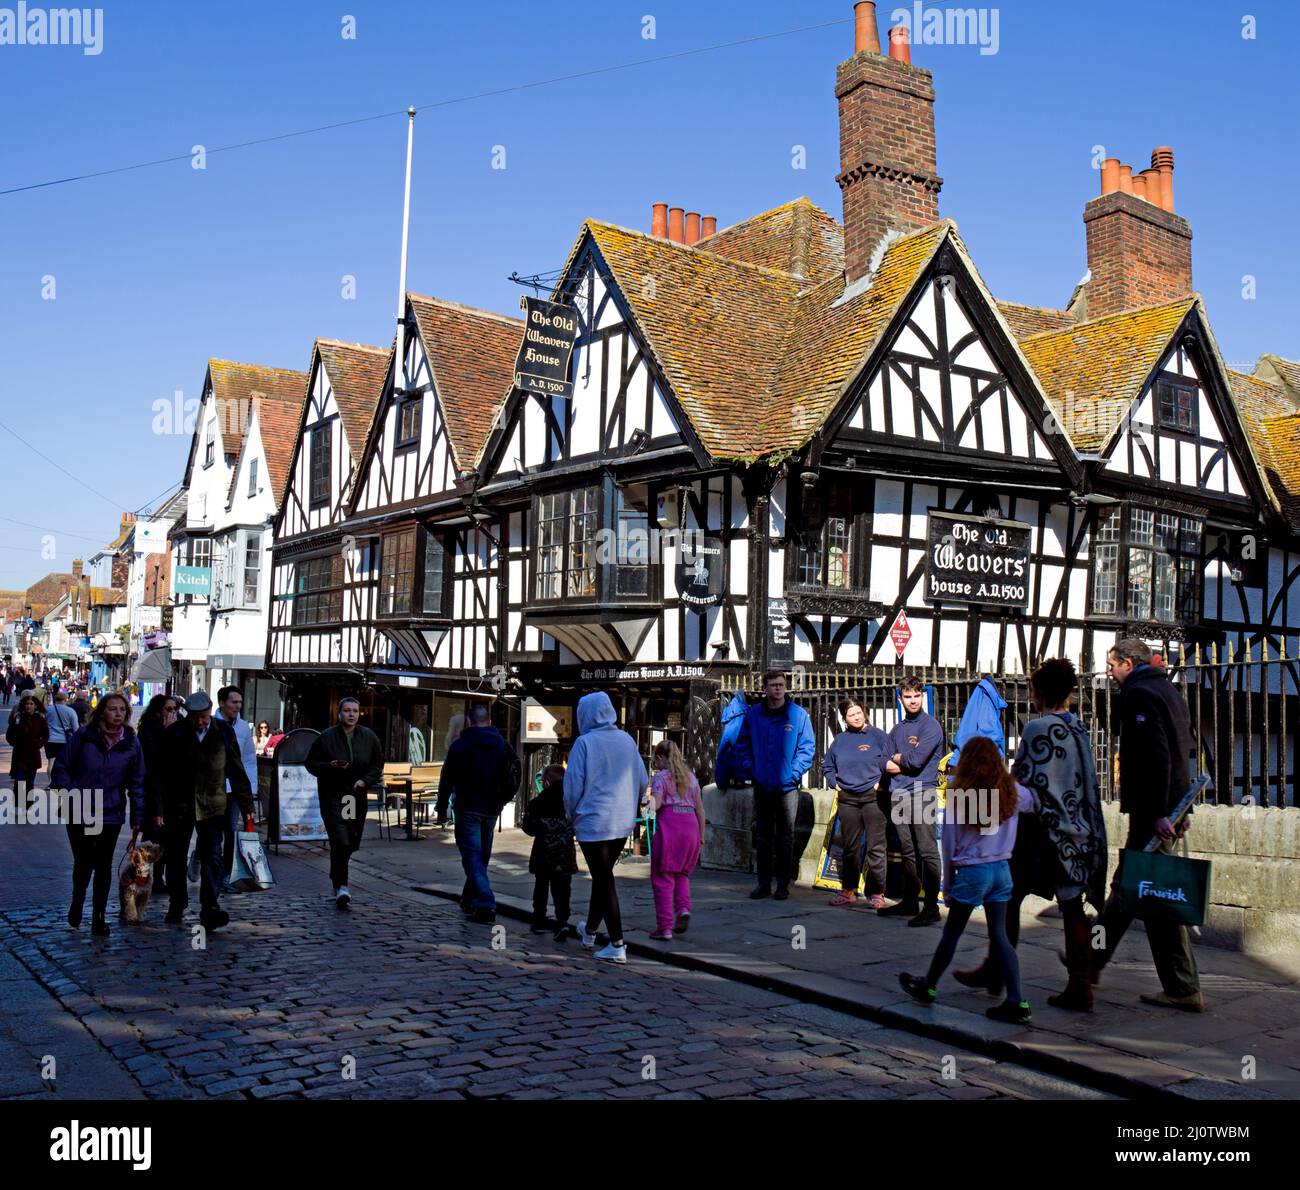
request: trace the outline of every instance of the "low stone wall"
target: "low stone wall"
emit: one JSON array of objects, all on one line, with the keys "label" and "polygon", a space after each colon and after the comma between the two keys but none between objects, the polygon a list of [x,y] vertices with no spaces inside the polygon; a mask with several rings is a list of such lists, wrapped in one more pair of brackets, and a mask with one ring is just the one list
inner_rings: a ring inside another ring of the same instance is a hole
[{"label": "low stone wall", "polygon": [[[1188,841],[1191,856],[1213,861],[1210,915],[1198,938],[1200,943],[1257,954],[1300,951],[1300,810],[1233,806],[1201,806],[1195,811]],[[703,790],[709,827],[701,863],[707,868],[753,872],[753,801],[751,788],[723,791],[712,785]],[[834,806],[833,790],[801,790],[795,837],[799,883],[811,884],[816,876],[822,843]],[[1127,834],[1127,819],[1113,802],[1104,805],[1110,852],[1110,874],[1116,869],[1119,846]]]},{"label": "low stone wall", "polygon": [[[1195,809],[1187,837],[1189,856],[1212,861],[1210,913],[1199,939],[1200,943],[1257,954],[1300,951],[1300,810],[1235,806],[1201,806]],[[1104,804],[1112,874],[1118,859],[1118,847],[1127,836],[1127,816],[1119,813],[1118,802]]]}]

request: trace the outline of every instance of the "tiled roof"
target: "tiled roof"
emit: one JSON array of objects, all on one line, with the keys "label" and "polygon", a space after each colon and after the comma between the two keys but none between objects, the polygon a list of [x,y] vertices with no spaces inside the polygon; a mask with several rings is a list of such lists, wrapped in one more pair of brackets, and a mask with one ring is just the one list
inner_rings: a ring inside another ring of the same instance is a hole
[{"label": "tiled roof", "polygon": [[1034,335],[1066,329],[1074,325],[1076,320],[1074,316],[1067,311],[1036,307],[998,300],[997,305],[1017,340]]},{"label": "tiled roof", "polygon": [[810,284],[819,284],[844,273],[843,231],[834,218],[803,197],[721,230],[696,245],[701,249],[736,260],[802,276]]},{"label": "tiled roof", "polygon": [[768,439],[774,449],[796,450],[822,424],[863,365],[919,277],[948,235],[955,235],[955,225],[945,220],[917,233],[896,239],[886,251],[866,291],[840,303],[845,288],[842,275],[798,296],[794,318],[780,357],[774,396],[775,417],[768,420]]},{"label": "tiled roof", "polygon": [[1198,299],[1188,298],[1168,304],[1116,314],[1062,330],[1029,336],[1020,341],[1021,350],[1038,378],[1055,413],[1076,447],[1084,453],[1101,452],[1137,397],[1145,381],[1169,345],[1171,337]]},{"label": "tiled roof", "polygon": [[1282,386],[1265,382],[1260,377],[1229,370],[1227,374],[1234,402],[1238,408],[1241,423],[1261,473],[1279,508],[1294,527],[1300,525],[1300,414]]},{"label": "tiled roof", "polygon": [[705,449],[716,459],[747,460],[795,449],[807,441],[830,411],[844,386],[861,366],[889,320],[952,225],[946,222],[896,241],[885,255],[868,291],[836,306],[845,291],[842,272],[809,289],[807,280],[766,266],[728,258],[702,246],[690,247],[591,220],[586,225],[618,284],[650,349]]},{"label": "tiled roof", "polygon": [[490,431],[497,411],[512,390],[515,364],[524,332],[521,320],[427,296],[408,294],[444,415],[457,471],[472,470]]},{"label": "tiled roof", "polygon": [[290,468],[302,415],[302,406],[307,398],[305,384],[297,402],[269,398],[260,394],[253,396],[253,402],[256,409],[267,473],[266,479],[270,486],[275,509],[278,510],[286,490]]},{"label": "tiled roof", "polygon": [[308,378],[304,372],[237,363],[213,358],[208,362],[214,400],[218,410],[224,450],[229,453],[238,453],[251,411],[251,398],[256,392],[275,400],[302,402]]},{"label": "tiled roof", "polygon": [[1282,385],[1294,404],[1300,404],[1300,362],[1288,360],[1274,354],[1263,354],[1254,368],[1254,375],[1263,380]]},{"label": "tiled roof", "polygon": [[91,587],[90,592],[90,602],[92,606],[124,606],[127,601],[127,592],[116,588]]},{"label": "tiled roof", "polygon": [[353,465],[358,465],[365,446],[366,438],[382,393],[393,350],[321,338],[316,343],[322,364],[326,371],[347,439]]}]

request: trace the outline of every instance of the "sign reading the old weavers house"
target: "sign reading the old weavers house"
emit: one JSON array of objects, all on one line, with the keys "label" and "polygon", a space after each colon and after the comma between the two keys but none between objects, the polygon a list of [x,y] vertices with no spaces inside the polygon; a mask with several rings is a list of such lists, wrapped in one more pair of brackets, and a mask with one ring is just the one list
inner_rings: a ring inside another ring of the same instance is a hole
[{"label": "sign reading the old weavers house", "polygon": [[568,377],[571,358],[578,331],[577,314],[572,307],[526,297],[520,301],[525,313],[525,332],[516,363],[515,386],[523,390],[549,396],[572,397],[573,386]]},{"label": "sign reading the old weavers house", "polygon": [[932,603],[972,603],[1023,609],[1028,606],[1031,527],[1026,523],[931,511],[928,517],[928,543],[925,574],[925,601]]}]

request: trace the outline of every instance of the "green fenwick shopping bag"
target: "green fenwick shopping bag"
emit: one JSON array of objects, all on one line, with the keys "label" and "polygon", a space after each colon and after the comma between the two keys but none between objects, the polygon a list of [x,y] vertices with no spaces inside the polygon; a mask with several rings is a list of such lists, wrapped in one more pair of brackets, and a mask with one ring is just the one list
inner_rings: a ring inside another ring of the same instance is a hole
[{"label": "green fenwick shopping bag", "polygon": [[1124,850],[1121,854],[1120,895],[1123,908],[1143,920],[1176,921],[1186,925],[1203,925],[1206,918],[1211,886],[1211,862],[1156,851]]}]

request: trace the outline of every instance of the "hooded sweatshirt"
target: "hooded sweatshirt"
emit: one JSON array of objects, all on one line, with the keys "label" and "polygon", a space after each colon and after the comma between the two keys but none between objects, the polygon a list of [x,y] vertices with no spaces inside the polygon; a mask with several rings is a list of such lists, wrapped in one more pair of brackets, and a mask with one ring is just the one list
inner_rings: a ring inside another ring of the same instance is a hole
[{"label": "hooded sweatshirt", "polygon": [[961,750],[967,740],[977,736],[988,738],[996,744],[1000,754],[1005,754],[1005,736],[1002,719],[1002,713],[1007,705],[991,678],[985,677],[975,687],[959,724],[954,740],[954,753],[949,766],[950,771],[954,770],[959,760]]},{"label": "hooded sweatshirt", "polygon": [[577,709],[579,736],[570,752],[564,782],[564,806],[567,819],[572,822],[578,842],[595,842],[626,838],[633,828],[641,799],[650,780],[645,765],[633,737],[617,727],[617,716],[608,695],[601,690],[580,698]]}]

